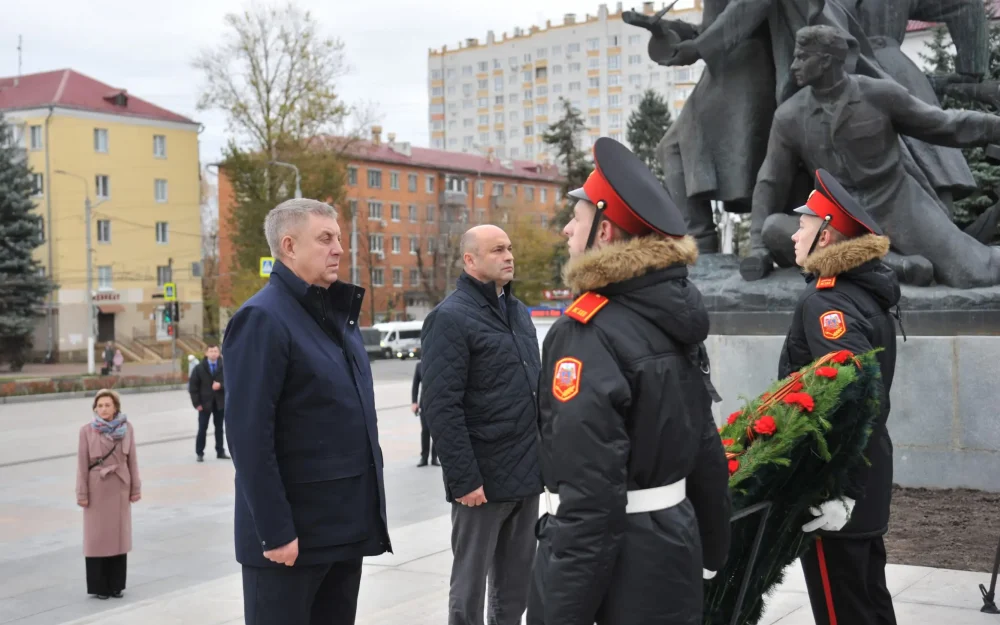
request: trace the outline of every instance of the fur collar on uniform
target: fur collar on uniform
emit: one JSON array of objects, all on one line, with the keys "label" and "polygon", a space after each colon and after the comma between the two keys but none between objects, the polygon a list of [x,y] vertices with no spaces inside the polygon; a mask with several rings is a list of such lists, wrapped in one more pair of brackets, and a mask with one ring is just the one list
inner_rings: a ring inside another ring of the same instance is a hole
[{"label": "fur collar on uniform", "polygon": [[885,257],[890,247],[890,242],[887,237],[868,234],[859,237],[839,242],[817,251],[808,257],[803,268],[808,273],[814,274],[818,277],[832,277],[854,269],[870,261]]},{"label": "fur collar on uniform", "polygon": [[564,283],[577,293],[595,290],[677,264],[692,265],[698,257],[697,245],[692,237],[670,238],[653,234],[614,243],[599,249],[593,249],[568,263],[563,270]]}]

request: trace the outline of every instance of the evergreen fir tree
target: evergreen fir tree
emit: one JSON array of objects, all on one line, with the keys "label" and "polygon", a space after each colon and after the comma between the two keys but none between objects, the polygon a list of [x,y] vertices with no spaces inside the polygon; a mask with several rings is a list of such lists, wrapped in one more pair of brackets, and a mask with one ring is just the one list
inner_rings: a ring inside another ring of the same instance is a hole
[{"label": "evergreen fir tree", "polygon": [[48,278],[44,276],[39,264],[33,257],[34,250],[41,244],[43,232],[40,220],[33,212],[34,179],[21,150],[13,145],[11,129],[0,114],[0,360],[10,364],[11,370],[20,371],[32,346],[32,333],[37,319],[41,316],[44,303],[53,286]]},{"label": "evergreen fir tree", "polygon": [[566,196],[568,192],[582,186],[593,168],[588,156],[580,147],[580,138],[587,128],[581,112],[573,107],[565,98],[559,98],[563,108],[563,117],[551,126],[542,136],[543,143],[554,148],[556,159],[566,179],[561,190],[565,203],[556,218],[555,225],[561,228],[569,221],[574,201]]},{"label": "evergreen fir tree", "polygon": [[652,89],[647,89],[637,108],[633,111],[628,120],[626,138],[633,152],[645,163],[661,182],[665,181],[661,162],[656,158],[656,147],[669,128],[672,122],[668,104],[665,98]]},{"label": "evergreen fir tree", "polygon": [[[978,189],[970,195],[953,203],[953,221],[960,227],[964,228],[973,222],[988,208],[994,203],[991,193],[994,189],[1000,189],[1000,165],[987,161],[984,148],[965,148],[962,151],[970,168]],[[955,55],[944,27],[936,27],[931,41],[926,44],[927,53],[919,53],[921,58],[931,65],[931,74],[946,74],[955,72]],[[983,79],[987,81],[1000,81],[1000,27],[992,23],[996,16],[988,1],[986,11],[991,24],[989,28],[989,65],[987,74]],[[994,114],[1000,114],[995,108],[981,103],[959,101],[946,95],[940,102],[943,109],[963,109],[978,110]]]}]

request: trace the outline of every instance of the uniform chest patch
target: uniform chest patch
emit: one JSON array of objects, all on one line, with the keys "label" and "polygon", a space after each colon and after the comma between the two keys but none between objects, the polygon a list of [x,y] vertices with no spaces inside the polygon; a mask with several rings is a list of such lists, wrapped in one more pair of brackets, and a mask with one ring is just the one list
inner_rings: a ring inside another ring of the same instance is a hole
[{"label": "uniform chest patch", "polygon": [[829,311],[822,314],[820,318],[820,323],[823,336],[829,340],[834,340],[839,338],[845,334],[847,330],[843,313],[840,311]]},{"label": "uniform chest patch", "polygon": [[816,285],[816,289],[828,289],[833,288],[836,284],[837,277],[835,276],[831,277],[825,277],[818,280]]},{"label": "uniform chest patch", "polygon": [[553,395],[558,401],[567,402],[579,393],[580,383],[580,378],[582,371],[582,364],[579,360],[572,358],[563,358],[556,363],[553,377],[552,388]]}]

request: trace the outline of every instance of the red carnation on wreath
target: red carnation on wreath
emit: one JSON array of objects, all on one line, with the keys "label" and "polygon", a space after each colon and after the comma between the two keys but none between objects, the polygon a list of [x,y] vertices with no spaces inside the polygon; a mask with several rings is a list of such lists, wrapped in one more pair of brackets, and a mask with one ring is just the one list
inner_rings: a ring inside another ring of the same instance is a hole
[{"label": "red carnation on wreath", "polygon": [[842,350],[835,353],[831,358],[835,363],[840,364],[844,364],[847,360],[849,358],[853,356],[852,352],[846,350]]},{"label": "red carnation on wreath", "polygon": [[730,414],[726,422],[730,425],[734,424],[742,415],[742,411],[737,411]]},{"label": "red carnation on wreath", "polygon": [[773,435],[776,431],[776,422],[772,416],[767,415],[760,418],[754,423],[753,428],[758,434],[765,435]]},{"label": "red carnation on wreath", "polygon": [[739,461],[735,459],[731,459],[728,463],[728,468],[730,476],[734,474],[739,470],[740,465]]},{"label": "red carnation on wreath", "polygon": [[727,447],[735,444],[735,443],[734,439],[723,439],[722,441],[723,445]]},{"label": "red carnation on wreath", "polygon": [[818,367],[815,371],[815,374],[820,377],[824,377],[833,379],[837,377],[839,371],[834,367],[827,366]]},{"label": "red carnation on wreath", "polygon": [[815,406],[815,402],[813,397],[807,393],[793,392],[785,396],[784,401],[786,404],[793,405],[797,405],[807,412],[811,412]]},{"label": "red carnation on wreath", "polygon": [[797,393],[803,390],[805,385],[800,381],[794,381],[789,387],[789,393]]}]

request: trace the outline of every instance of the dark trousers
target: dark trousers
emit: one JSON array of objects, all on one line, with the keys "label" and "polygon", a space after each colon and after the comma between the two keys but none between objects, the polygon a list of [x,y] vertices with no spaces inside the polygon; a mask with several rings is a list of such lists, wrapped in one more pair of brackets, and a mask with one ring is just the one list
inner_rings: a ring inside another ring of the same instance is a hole
[{"label": "dark trousers", "polygon": [[426,418],[422,412],[420,413],[421,431],[421,449],[420,456],[423,461],[427,461],[429,454],[432,459],[436,459],[437,457],[433,446],[431,443],[431,435],[429,426]]},{"label": "dark trousers", "polygon": [[534,527],[538,519],[539,497],[530,497],[521,501],[488,503],[475,507],[467,507],[456,503],[452,504],[452,548],[454,557],[451,578],[448,625],[483,625],[488,582],[489,610],[487,618],[488,625],[519,625],[526,607],[536,542]]},{"label": "dark trousers", "polygon": [[896,621],[890,592],[887,588],[885,575],[886,553],[883,538],[880,536],[868,539],[816,538],[801,559],[814,619],[817,625],[895,625]]},{"label": "dark trousers", "polygon": [[126,589],[127,561],[127,553],[114,556],[106,557],[85,557],[86,567],[87,590],[88,594],[109,596],[113,593]]},{"label": "dark trousers", "polygon": [[362,558],[322,565],[264,568],[243,566],[244,617],[246,625],[354,625],[362,568]]},{"label": "dark trousers", "polygon": [[217,454],[221,454],[225,452],[224,439],[224,412],[222,407],[214,406],[205,410],[199,411],[199,427],[196,442],[196,454],[200,456],[204,454],[206,444],[207,432],[210,417],[214,417],[214,423],[215,445]]}]

